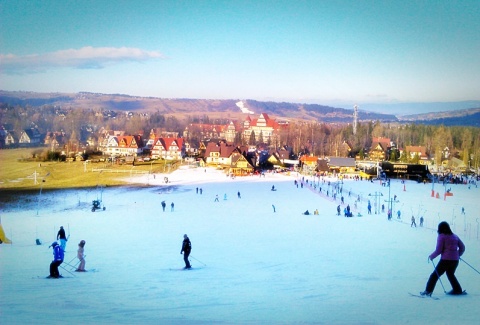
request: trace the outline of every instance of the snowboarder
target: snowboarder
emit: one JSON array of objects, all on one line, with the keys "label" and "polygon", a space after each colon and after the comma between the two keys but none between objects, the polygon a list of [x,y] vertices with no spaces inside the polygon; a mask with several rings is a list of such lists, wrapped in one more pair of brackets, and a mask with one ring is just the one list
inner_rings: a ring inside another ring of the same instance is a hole
[{"label": "snowboarder", "polygon": [[182,245],[181,253],[179,253],[184,255],[184,259],[185,265],[184,269],[190,269],[191,267],[190,263],[188,259],[189,256],[191,251],[191,243],[187,235],[188,234],[184,234],[184,239]]},{"label": "snowboarder", "polygon": [[63,263],[64,257],[64,252],[61,248],[56,241],[52,243],[50,247],[54,248],[53,249],[53,252],[54,258],[50,265],[50,274],[47,278],[60,278],[61,276],[59,273],[58,267]]},{"label": "snowboarder", "polygon": [[423,226],[424,219],[422,215],[420,218],[420,227],[424,227]]},{"label": "snowboarder", "polygon": [[415,218],[413,215],[411,218],[411,227],[415,226],[416,228],[416,223]]},{"label": "snowboarder", "polygon": [[165,200],[164,202],[163,200],[161,203],[163,211],[164,212],[165,212],[166,204]]},{"label": "snowboarder", "polygon": [[271,191],[276,191],[275,187],[276,186],[272,185]]},{"label": "snowboarder", "polygon": [[399,209],[397,212],[397,219],[401,219],[401,212]]},{"label": "snowboarder", "polygon": [[455,276],[455,272],[458,265],[460,257],[462,256],[465,250],[465,245],[458,236],[453,233],[449,225],[446,221],[442,221],[438,226],[437,234],[438,233],[436,248],[435,251],[430,254],[428,258],[433,261],[438,255],[442,255],[439,262],[436,266],[434,272],[431,273],[426,285],[426,289],[419,294],[430,297],[440,276],[446,273],[449,281],[453,289],[448,294],[458,295],[463,293],[462,287]]},{"label": "snowboarder", "polygon": [[78,268],[74,271],[79,272],[85,272],[85,256],[84,252],[85,240],[81,240],[79,244],[78,243],[77,258],[79,259],[79,263],[80,261]]},{"label": "snowboarder", "polygon": [[240,200],[241,196],[241,195],[239,191],[237,192],[237,196]]},{"label": "snowboarder", "polygon": [[61,226],[57,234],[57,240],[60,240],[60,246],[63,251],[65,251],[66,247],[67,238],[63,226]]},{"label": "snowboarder", "polygon": [[175,211],[174,210],[174,204],[172,201],[171,206],[171,212]]}]

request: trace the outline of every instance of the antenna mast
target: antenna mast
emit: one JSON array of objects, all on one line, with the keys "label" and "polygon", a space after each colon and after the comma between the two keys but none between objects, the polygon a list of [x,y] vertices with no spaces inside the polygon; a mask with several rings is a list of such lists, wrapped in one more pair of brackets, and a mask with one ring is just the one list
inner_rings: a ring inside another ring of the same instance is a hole
[{"label": "antenna mast", "polygon": [[354,105],[353,123],[353,133],[355,136],[357,132],[358,116],[358,106],[356,105]]}]

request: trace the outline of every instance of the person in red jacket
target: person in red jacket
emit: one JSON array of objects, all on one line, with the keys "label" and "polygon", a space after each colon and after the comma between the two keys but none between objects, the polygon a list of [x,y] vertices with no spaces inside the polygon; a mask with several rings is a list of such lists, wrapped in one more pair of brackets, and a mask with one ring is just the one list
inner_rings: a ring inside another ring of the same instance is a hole
[{"label": "person in red jacket", "polygon": [[438,225],[438,234],[436,248],[434,252],[429,255],[429,260],[434,260],[437,256],[441,255],[441,259],[430,276],[427,282],[425,291],[421,292],[421,295],[425,295],[430,296],[434,290],[436,284],[440,276],[446,273],[448,279],[453,289],[448,293],[455,295],[462,294],[463,292],[462,288],[455,275],[455,272],[459,263],[459,259],[463,254],[465,250],[465,246],[458,236],[453,233],[448,223],[444,221]]}]

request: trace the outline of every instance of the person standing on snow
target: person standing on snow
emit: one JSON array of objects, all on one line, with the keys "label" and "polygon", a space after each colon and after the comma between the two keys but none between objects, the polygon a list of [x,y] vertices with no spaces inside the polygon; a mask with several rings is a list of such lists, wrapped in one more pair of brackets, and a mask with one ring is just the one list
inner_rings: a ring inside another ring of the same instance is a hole
[{"label": "person standing on snow", "polygon": [[77,258],[79,259],[79,263],[80,261],[78,268],[74,271],[79,272],[85,272],[85,256],[84,252],[85,240],[81,240],[79,244],[78,243]]},{"label": "person standing on snow", "polygon": [[63,226],[61,226],[57,234],[57,240],[60,240],[60,246],[63,251],[65,251],[66,247],[67,238]]},{"label": "person standing on snow", "polygon": [[184,239],[182,244],[181,255],[183,252],[185,265],[184,269],[190,269],[191,267],[190,263],[188,259],[189,256],[191,251],[191,243],[187,235],[188,234],[184,234]]},{"label": "person standing on snow", "polygon": [[430,254],[428,258],[433,261],[438,255],[441,255],[441,259],[430,276],[426,285],[426,289],[419,294],[430,297],[440,276],[446,273],[448,279],[453,289],[448,294],[457,295],[464,293],[455,275],[456,269],[459,263],[459,260],[465,251],[465,245],[458,236],[453,233],[449,225],[445,220],[438,225],[438,234],[436,247],[435,251]]},{"label": "person standing on snow", "polygon": [[414,216],[412,216],[411,219],[411,227],[414,227],[412,226],[416,227],[416,221]]},{"label": "person standing on snow", "polygon": [[59,273],[58,267],[63,263],[64,257],[64,252],[57,242],[56,241],[52,243],[50,247],[54,248],[53,249],[53,252],[54,258],[50,265],[50,274],[47,278],[60,278],[61,276]]}]

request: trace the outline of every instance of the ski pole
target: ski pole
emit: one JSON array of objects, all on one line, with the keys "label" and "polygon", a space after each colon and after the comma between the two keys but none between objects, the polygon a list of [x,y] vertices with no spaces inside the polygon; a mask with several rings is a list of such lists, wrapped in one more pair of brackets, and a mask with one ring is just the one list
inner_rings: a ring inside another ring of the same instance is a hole
[{"label": "ski pole", "polygon": [[461,258],[459,259],[464,262],[466,264],[476,272],[480,274],[480,272],[471,265]]},{"label": "ski pole", "polygon": [[61,265],[60,266],[61,268],[69,273],[73,276],[75,277],[75,275],[71,272],[65,268]]},{"label": "ski pole", "polygon": [[205,266],[207,265],[194,257],[190,255],[190,257],[199,262]]},{"label": "ski pole", "polygon": [[440,276],[437,271],[436,266],[433,260],[431,260],[434,268],[435,273],[437,274],[438,280],[439,280],[442,287],[444,291],[445,294],[446,292],[446,291],[442,281],[440,277]]}]

